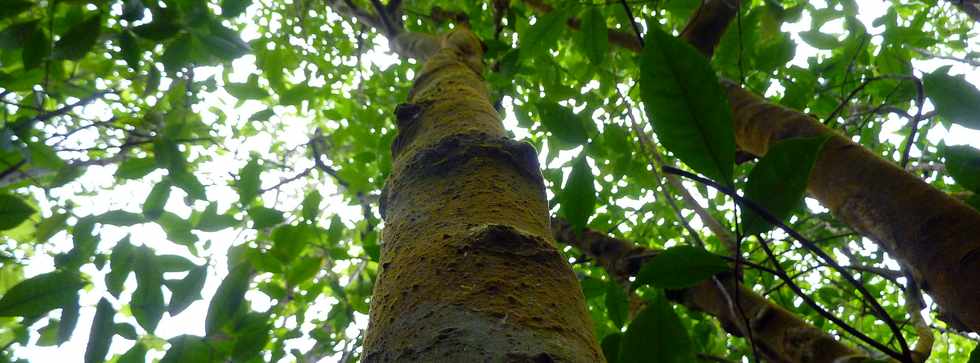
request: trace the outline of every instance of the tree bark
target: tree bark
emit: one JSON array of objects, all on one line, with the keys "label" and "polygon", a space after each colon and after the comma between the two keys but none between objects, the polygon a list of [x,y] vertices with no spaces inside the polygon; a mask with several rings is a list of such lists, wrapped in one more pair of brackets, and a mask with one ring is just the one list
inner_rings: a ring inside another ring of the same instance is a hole
[{"label": "tree bark", "polygon": [[[754,342],[760,354],[767,361],[773,363],[836,363],[854,360],[867,355],[838,341],[825,332],[809,324],[785,309],[769,301],[749,289],[739,286],[736,294],[735,280],[730,276],[718,275],[718,283],[711,279],[690,288],[670,292],[668,296],[690,309],[704,312],[715,317],[727,332],[741,337],[747,328],[741,315],[736,315],[728,301],[737,295],[739,303],[747,318]],[[656,255],[659,251],[646,248],[587,229],[580,234],[576,233],[567,222],[557,219],[552,219],[552,229],[556,239],[573,246],[593,259],[618,281],[626,282],[630,276],[634,276],[646,260]]]},{"label": "tree bark", "polygon": [[426,61],[410,93],[409,102],[396,108],[399,133],[392,147],[393,169],[381,197],[381,211],[386,222],[379,277],[375,285],[363,357],[368,362],[410,361],[441,362],[595,362],[604,360],[595,338],[578,281],[551,238],[546,196],[535,150],[530,145],[507,139],[502,123],[490,103],[484,82],[481,44],[471,32],[462,27],[443,38],[440,49]]}]

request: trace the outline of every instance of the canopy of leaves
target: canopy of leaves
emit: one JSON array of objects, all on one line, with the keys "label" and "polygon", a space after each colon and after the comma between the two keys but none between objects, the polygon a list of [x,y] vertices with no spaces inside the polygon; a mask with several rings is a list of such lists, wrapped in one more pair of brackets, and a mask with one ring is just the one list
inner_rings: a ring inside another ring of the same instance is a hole
[{"label": "canopy of leaves", "polygon": [[[393,109],[406,99],[420,63],[390,52],[378,11],[404,31],[442,33],[465,22],[485,42],[488,88],[510,132],[537,148],[554,214],[582,228],[605,232],[652,249],[672,248],[650,260],[633,286],[623,286],[583,251],[562,247],[580,279],[601,346],[613,361],[649,361],[651,353],[669,361],[691,361],[693,356],[742,362],[755,352],[745,339],[729,334],[710,316],[671,303],[661,290],[689,287],[735,266],[715,255],[732,255],[726,240],[702,218],[710,216],[732,235],[744,228],[765,238],[802,291],[871,338],[899,349],[889,330],[840,276],[753,214],[742,214],[724,194],[689,180],[668,184],[660,167],[677,166],[739,190],[846,264],[894,320],[908,320],[897,262],[856,234],[801,192],[818,145],[805,145],[758,160],[740,157],[733,138],[732,115],[718,79],[726,79],[783,106],[813,115],[885,159],[895,161],[932,185],[980,208],[980,105],[980,26],[953,1],[746,0],[709,61],[677,37],[695,12],[699,1],[610,1],[123,0],[11,1],[0,6],[0,295],[0,361],[37,360],[70,351],[88,361],[142,362],[147,356],[164,362],[357,361],[381,247],[378,199],[391,168],[390,148],[396,134]],[[746,285],[822,330],[842,332],[759,265],[775,268],[755,239],[743,239],[741,276]],[[931,304],[927,310],[937,335],[933,356],[938,361],[966,361],[978,338],[949,331]],[[917,330],[909,323],[901,331],[912,340]],[[855,337],[843,334],[844,343],[856,345]]]}]

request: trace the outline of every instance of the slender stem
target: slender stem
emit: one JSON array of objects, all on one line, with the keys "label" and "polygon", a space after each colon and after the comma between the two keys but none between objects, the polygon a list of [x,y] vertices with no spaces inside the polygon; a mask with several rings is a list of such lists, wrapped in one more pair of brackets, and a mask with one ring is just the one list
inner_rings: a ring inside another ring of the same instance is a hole
[{"label": "slender stem", "polygon": [[641,46],[641,47],[645,45],[643,36],[638,24],[635,19],[630,7],[625,0],[619,0],[622,5],[630,22],[638,40]]}]

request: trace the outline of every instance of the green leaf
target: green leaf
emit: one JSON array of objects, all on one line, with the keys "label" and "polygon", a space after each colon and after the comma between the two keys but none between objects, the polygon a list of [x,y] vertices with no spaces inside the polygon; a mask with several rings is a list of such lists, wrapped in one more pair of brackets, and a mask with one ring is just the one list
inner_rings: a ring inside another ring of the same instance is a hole
[{"label": "green leaf", "polygon": [[805,42],[818,49],[830,50],[840,48],[843,44],[834,36],[817,31],[812,30],[808,31],[800,32],[799,35]]},{"label": "green leaf", "polygon": [[145,7],[141,0],[123,0],[123,6],[122,19],[126,20],[130,22],[134,22],[143,18],[144,16]]},{"label": "green leaf", "polygon": [[217,214],[217,203],[211,203],[200,216],[194,226],[194,229],[209,232],[216,232],[236,225],[240,222],[230,214]]},{"label": "green leaf", "polygon": [[86,284],[77,273],[61,271],[56,271],[39,275],[22,281],[8,290],[0,300],[0,316],[19,316],[28,318],[36,317],[63,306],[69,303],[77,297],[77,291]]},{"label": "green leaf", "polygon": [[135,37],[130,31],[125,30],[120,34],[119,39],[120,53],[121,57],[134,72],[140,70],[139,63],[141,56],[141,50]]},{"label": "green leaf", "polygon": [[952,176],[956,183],[976,193],[980,193],[980,150],[966,145],[958,145],[956,146],[947,146],[943,148],[943,155],[945,159],[945,164],[947,172]]},{"label": "green leaf", "polygon": [[205,329],[208,335],[215,333],[226,324],[230,323],[239,312],[244,300],[244,296],[248,288],[251,276],[251,271],[248,263],[241,263],[232,269],[216,290],[215,294],[210,303],[205,322]]},{"label": "green leaf", "polygon": [[[148,96],[154,94],[158,90],[161,78],[161,73],[155,65],[150,65],[150,69],[147,78],[146,84],[142,92],[142,96]],[[152,171],[154,169],[151,169],[146,172]],[[155,159],[153,163],[156,163]]]},{"label": "green leaf", "polygon": [[684,326],[672,308],[664,298],[658,295],[655,299],[649,302],[648,306],[639,313],[630,324],[622,339],[619,354],[619,361],[623,363],[643,363],[650,362],[653,356],[658,363],[687,363],[696,361],[694,347]]},{"label": "green leaf", "polygon": [[18,226],[36,212],[31,206],[15,195],[0,193],[0,231],[4,230],[8,230]]},{"label": "green leaf", "polygon": [[83,57],[93,48],[97,41],[101,32],[102,24],[101,12],[69,28],[55,44],[54,49],[54,57],[58,59],[73,60],[77,60]]},{"label": "green leaf", "polygon": [[536,104],[542,124],[562,143],[562,147],[566,149],[571,148],[587,143],[588,139],[587,131],[582,118],[571,110],[552,101],[543,101]]},{"label": "green leaf", "polygon": [[559,194],[560,208],[559,213],[566,218],[569,222],[577,231],[581,231],[587,224],[595,209],[595,204],[597,200],[594,184],[594,178],[593,173],[586,160],[584,154],[578,157],[574,162],[565,187],[560,190]]},{"label": "green leaf", "polygon": [[54,213],[51,217],[43,219],[42,221],[37,224],[35,231],[35,238],[38,243],[42,243],[46,242],[57,233],[65,229],[67,220],[70,215],[66,213]]},{"label": "green leaf", "polygon": [[115,363],[146,363],[146,358],[147,349],[142,342],[136,342],[136,344],[122,355]]},{"label": "green leaf", "polygon": [[207,48],[210,53],[216,57],[223,60],[228,61],[236,59],[250,52],[251,50],[250,46],[239,37],[238,33],[230,29],[226,28],[216,21],[211,24],[211,34],[201,37],[201,41]]},{"label": "green leaf", "polygon": [[34,6],[35,2],[26,0],[10,0],[5,3],[3,7],[0,7],[0,19],[4,19],[15,16],[29,9]]},{"label": "green leaf", "polygon": [[152,158],[129,158],[120,164],[115,174],[116,178],[127,179],[139,179],[145,176],[157,168],[156,161]]},{"label": "green leaf", "polygon": [[[811,170],[824,144],[830,136],[819,136],[807,138],[791,138],[774,143],[765,156],[758,162],[749,175],[745,190],[745,197],[767,210],[773,216],[783,221],[802,203]],[[750,235],[767,232],[772,226],[761,216],[750,209],[743,208],[743,233]]]},{"label": "green leaf", "polygon": [[239,178],[237,184],[240,202],[244,206],[248,206],[258,195],[261,185],[260,174],[263,168],[258,163],[257,158],[253,158],[239,171]]},{"label": "green leaf", "polygon": [[264,314],[254,313],[249,313],[242,318],[235,330],[237,334],[232,353],[232,361],[239,362],[245,362],[257,357],[264,349],[269,339],[272,328],[268,321],[268,317]]},{"label": "green leaf", "polygon": [[111,251],[110,258],[110,271],[106,274],[105,279],[107,290],[114,296],[118,298],[123,288],[126,279],[133,268],[134,256],[134,247],[130,244],[128,235],[115,244]]},{"label": "green leaf", "polygon": [[134,253],[134,262],[137,281],[137,288],[133,293],[130,305],[133,315],[141,326],[152,334],[162,317],[165,308],[162,291],[163,279],[162,274],[153,250],[145,246],[139,246]]},{"label": "green leaf", "polygon": [[320,211],[320,207],[319,206],[322,201],[322,197],[317,190],[314,190],[308,193],[307,193],[302,202],[302,215],[305,220],[310,221],[315,221],[316,218]]},{"label": "green leaf", "polygon": [[25,70],[29,70],[40,66],[50,53],[50,44],[51,40],[45,30],[37,28],[23,35],[27,38],[22,53],[22,62]]},{"label": "green leaf", "polygon": [[923,82],[926,94],[935,106],[937,114],[952,122],[968,128],[980,130],[980,94],[979,90],[962,76],[951,76],[947,74],[950,66],[944,66],[929,74],[924,75]]},{"label": "green leaf", "polygon": [[178,34],[181,30],[181,26],[174,22],[174,18],[166,16],[157,16],[162,14],[154,13],[154,17],[152,22],[135,27],[133,31],[137,36],[159,42],[169,39]]},{"label": "green leaf", "polygon": [[57,332],[60,326],[60,321],[54,319],[50,319],[47,325],[38,330],[38,340],[36,341],[36,345],[42,347],[55,346],[57,343]]},{"label": "green leaf", "polygon": [[182,279],[174,283],[169,284],[168,286],[172,293],[168,308],[169,316],[175,316],[187,308],[195,301],[201,299],[200,293],[203,289],[206,278],[207,266],[199,266],[194,268]]},{"label": "green leaf", "polygon": [[139,335],[134,326],[128,323],[115,323],[113,327],[114,334],[118,335],[126,339],[131,340],[139,340]]},{"label": "green leaf", "polygon": [[174,186],[176,186],[185,191],[189,197],[195,200],[207,200],[205,187],[200,182],[194,174],[182,168],[171,168],[169,178],[172,182]]},{"label": "green leaf", "polygon": [[603,63],[608,52],[608,30],[605,17],[599,7],[593,6],[587,6],[582,18],[580,31],[577,33],[580,46],[593,65],[598,66]]},{"label": "green leaf", "polygon": [[602,350],[607,362],[613,363],[620,362],[619,356],[619,352],[623,335],[624,334],[616,332],[608,335],[602,340],[601,345]]},{"label": "green leaf", "polygon": [[221,17],[232,18],[236,17],[244,12],[247,7],[251,4],[251,0],[221,0]]},{"label": "green leaf", "polygon": [[294,286],[304,282],[315,276],[322,268],[322,258],[310,256],[311,257],[304,257],[297,260],[290,266],[286,276],[286,280],[289,286]]},{"label": "green leaf", "polygon": [[649,33],[648,39],[640,57],[640,81],[641,97],[659,140],[665,148],[694,170],[727,185],[732,185],[735,149],[735,142],[731,112],[726,98],[711,67],[701,54],[691,46],[673,37],[654,26]]},{"label": "green leaf", "polygon": [[613,281],[608,281],[605,296],[605,304],[608,316],[617,328],[623,328],[629,317],[629,298],[625,290],[617,283]]},{"label": "green leaf", "polygon": [[62,306],[61,315],[61,320],[58,327],[57,336],[57,344],[60,345],[68,341],[71,337],[74,331],[78,321],[80,313],[79,298],[77,290],[74,295]]},{"label": "green leaf", "polygon": [[181,218],[175,214],[168,212],[163,212],[156,222],[163,229],[166,234],[168,239],[172,242],[186,246],[190,249],[194,247],[193,243],[197,241],[198,237],[192,233],[192,226],[190,222]]},{"label": "green leaf", "polygon": [[980,344],[977,344],[974,348],[970,355],[969,359],[967,363],[980,363]]},{"label": "green leaf", "polygon": [[102,298],[97,305],[96,311],[91,328],[90,334],[84,358],[85,363],[103,362],[104,361],[110,347],[114,333],[114,319],[115,311],[108,299]]},{"label": "green leaf", "polygon": [[301,254],[304,248],[308,245],[311,238],[310,233],[310,229],[305,225],[297,226],[287,225],[283,225],[273,229],[271,237],[274,243],[269,252],[285,264],[289,264],[294,259]]},{"label": "green leaf", "polygon": [[182,335],[169,340],[171,346],[159,363],[206,363],[215,361],[216,353],[204,338],[188,335]]},{"label": "green leaf", "polygon": [[649,260],[640,270],[634,285],[650,284],[657,288],[672,289],[680,289],[693,286],[718,273],[729,270],[727,262],[720,257],[700,248],[689,246],[678,246],[664,250]]},{"label": "green leaf", "polygon": [[54,149],[42,142],[28,142],[28,148],[31,158],[31,164],[51,169],[59,169],[65,167],[65,162],[57,154]]},{"label": "green leaf", "polygon": [[115,210],[104,213],[96,217],[96,221],[100,223],[118,226],[130,226],[146,222],[146,220],[142,214],[133,213],[120,210]]},{"label": "green leaf", "polygon": [[149,220],[156,220],[163,214],[164,208],[169,198],[170,192],[171,184],[167,179],[158,183],[152,188],[143,205],[142,210],[144,216]]},{"label": "green leaf", "polygon": [[263,207],[255,207],[248,209],[248,215],[253,220],[253,229],[259,229],[271,227],[280,224],[285,220],[282,212],[271,208]]},{"label": "green leaf", "polygon": [[544,55],[552,48],[563,33],[566,27],[565,23],[569,16],[566,10],[560,8],[541,16],[537,17],[536,23],[522,33],[520,37],[520,54],[521,58],[526,58]]}]

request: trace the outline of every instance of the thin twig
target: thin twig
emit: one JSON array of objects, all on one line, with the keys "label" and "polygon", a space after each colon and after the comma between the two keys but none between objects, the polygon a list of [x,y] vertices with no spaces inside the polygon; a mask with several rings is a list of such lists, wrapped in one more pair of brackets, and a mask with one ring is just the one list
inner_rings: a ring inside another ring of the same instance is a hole
[{"label": "thin twig", "polygon": [[632,12],[630,7],[625,0],[620,0],[620,2],[623,7],[635,33],[636,37],[639,42],[641,46],[645,46],[643,36],[638,24]]},{"label": "thin twig", "polygon": [[[872,307],[884,317],[888,317],[883,321],[889,326],[902,349],[901,354],[861,334],[859,337],[883,352],[901,361],[911,363],[909,347],[899,327],[877,300],[868,290],[825,252],[801,234],[788,226],[779,219],[775,217],[764,208],[752,201],[739,196],[733,189],[686,171],[667,166],[662,169],[666,173],[677,174],[711,187],[731,197],[739,204],[750,209],[758,214],[769,223],[777,226],[792,237],[834,269],[869,301]],[[845,325],[841,328],[853,330],[859,334],[856,330],[840,321]],[[763,240],[759,242],[767,249]],[[809,297],[800,296],[805,299]]]}]

